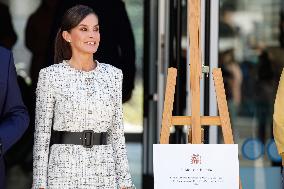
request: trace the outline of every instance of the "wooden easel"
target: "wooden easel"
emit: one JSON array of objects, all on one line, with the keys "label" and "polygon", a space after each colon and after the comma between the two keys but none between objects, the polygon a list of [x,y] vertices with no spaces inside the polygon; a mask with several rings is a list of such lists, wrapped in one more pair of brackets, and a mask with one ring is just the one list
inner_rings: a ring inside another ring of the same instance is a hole
[{"label": "wooden easel", "polygon": [[[160,135],[160,144],[169,144],[170,128],[173,125],[178,126],[191,125],[191,132],[188,133],[189,137],[191,134],[192,144],[201,144],[201,140],[202,136],[201,131],[201,125],[208,125],[206,126],[214,125],[221,126],[225,144],[234,144],[230,120],[224,86],[223,81],[222,73],[220,68],[213,69],[213,76],[215,88],[217,99],[217,103],[219,112],[219,116],[200,116],[200,81],[202,74],[201,56],[200,43],[200,0],[190,0],[188,3],[188,21],[189,19],[188,29],[190,45],[190,80],[191,104],[192,116],[172,116],[175,89],[177,72],[176,68],[169,68],[167,78],[163,113],[162,118],[162,127]],[[240,182],[240,189],[242,189],[241,180]]]}]

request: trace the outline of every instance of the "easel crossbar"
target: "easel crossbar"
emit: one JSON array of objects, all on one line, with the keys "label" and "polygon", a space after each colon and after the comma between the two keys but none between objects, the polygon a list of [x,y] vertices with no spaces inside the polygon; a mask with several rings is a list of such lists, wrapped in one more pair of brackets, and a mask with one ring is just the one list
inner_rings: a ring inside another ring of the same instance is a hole
[{"label": "easel crossbar", "polygon": [[[215,126],[221,126],[221,120],[219,116],[200,116],[200,125],[205,125],[210,126],[214,125]],[[172,116],[171,123],[171,125],[179,126],[190,125],[192,124],[192,117],[190,116]]]}]

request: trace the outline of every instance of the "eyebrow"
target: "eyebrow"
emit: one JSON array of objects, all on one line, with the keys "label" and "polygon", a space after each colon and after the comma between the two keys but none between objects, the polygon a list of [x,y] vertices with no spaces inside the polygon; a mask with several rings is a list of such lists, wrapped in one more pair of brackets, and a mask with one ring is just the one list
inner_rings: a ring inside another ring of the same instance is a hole
[{"label": "eyebrow", "polygon": [[[78,26],[83,26],[87,27],[89,25],[81,24]],[[99,24],[97,24],[93,27],[99,26]]]}]

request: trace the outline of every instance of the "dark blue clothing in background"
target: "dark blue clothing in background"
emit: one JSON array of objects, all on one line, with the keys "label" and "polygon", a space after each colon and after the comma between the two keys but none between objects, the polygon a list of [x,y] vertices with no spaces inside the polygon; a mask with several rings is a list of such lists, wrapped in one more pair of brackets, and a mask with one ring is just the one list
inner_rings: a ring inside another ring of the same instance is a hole
[{"label": "dark blue clothing in background", "polygon": [[2,145],[2,152],[0,158],[0,189],[5,189],[5,171],[4,160],[3,156],[12,145],[18,140],[19,140],[27,128],[29,123],[29,119],[27,109],[23,103],[20,90],[17,81],[17,77],[14,63],[12,53],[8,50],[4,48],[0,47],[0,138]]}]

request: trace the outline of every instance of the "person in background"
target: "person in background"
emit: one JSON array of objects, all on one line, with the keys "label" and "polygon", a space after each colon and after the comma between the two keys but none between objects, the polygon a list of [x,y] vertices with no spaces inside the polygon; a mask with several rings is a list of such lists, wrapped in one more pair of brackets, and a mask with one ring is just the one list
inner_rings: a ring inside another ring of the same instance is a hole
[{"label": "person in background", "polygon": [[[27,22],[25,33],[25,42],[26,46],[32,54],[31,64],[30,71],[30,75],[32,82],[32,89],[35,90],[38,78],[39,71],[46,66],[47,57],[48,53],[47,53],[49,45],[49,39],[52,26],[54,18],[55,12],[57,6],[58,0],[42,0],[40,5],[38,9],[30,16]],[[44,20],[44,25],[43,23]]]},{"label": "person in background", "polygon": [[15,142],[19,140],[27,128],[29,124],[29,118],[27,110],[23,103],[19,87],[17,81],[17,76],[11,51],[0,46],[0,109],[0,188],[3,189],[5,188],[5,171],[4,156],[8,149],[10,149]]}]

